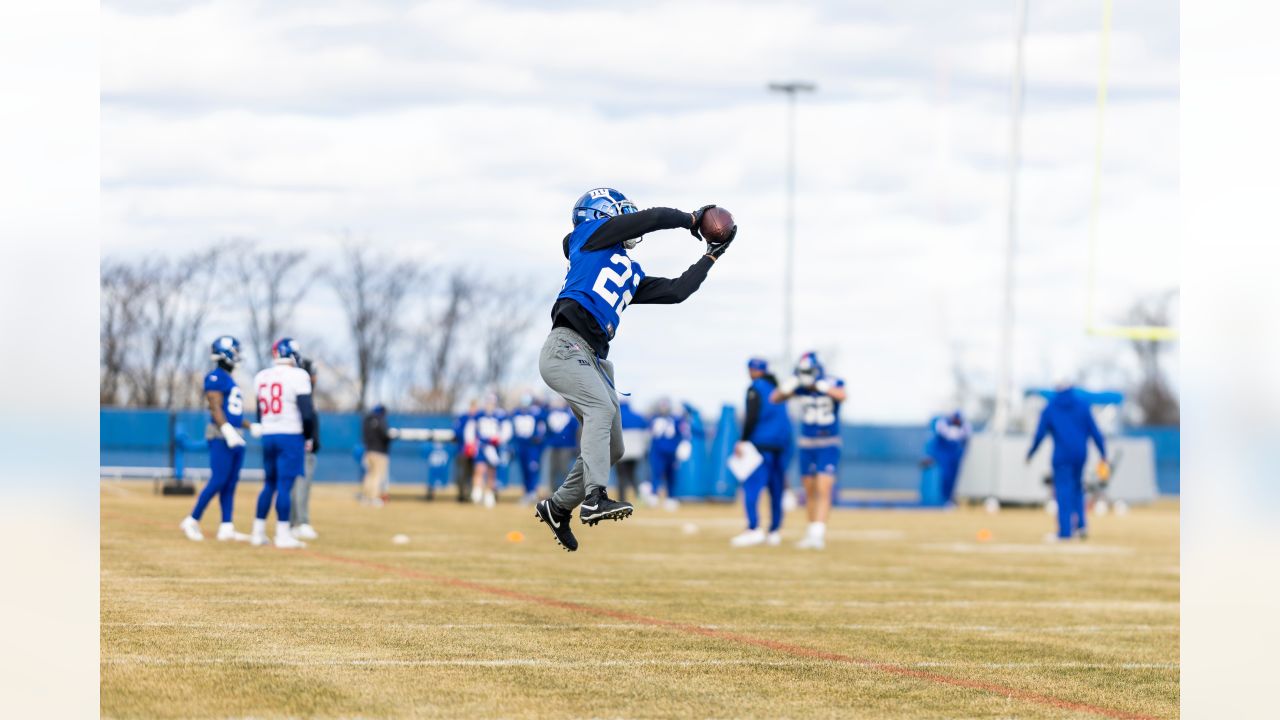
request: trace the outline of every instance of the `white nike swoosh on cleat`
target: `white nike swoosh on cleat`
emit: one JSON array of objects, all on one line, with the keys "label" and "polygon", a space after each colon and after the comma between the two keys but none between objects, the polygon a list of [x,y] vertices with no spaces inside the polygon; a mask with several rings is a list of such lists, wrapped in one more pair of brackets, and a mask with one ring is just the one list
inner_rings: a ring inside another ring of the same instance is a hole
[{"label": "white nike swoosh on cleat", "polygon": [[560,526],[560,524],[554,520],[554,518],[548,508],[546,515],[548,523],[554,528],[558,529]]},{"label": "white nike swoosh on cleat", "polygon": [[581,507],[584,509],[591,511],[598,509],[598,505],[588,506],[584,504]]}]

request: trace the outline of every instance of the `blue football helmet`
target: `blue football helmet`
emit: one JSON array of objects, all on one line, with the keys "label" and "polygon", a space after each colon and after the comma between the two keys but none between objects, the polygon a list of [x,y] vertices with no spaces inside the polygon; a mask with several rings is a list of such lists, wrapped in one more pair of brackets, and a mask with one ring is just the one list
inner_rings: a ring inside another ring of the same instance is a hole
[{"label": "blue football helmet", "polygon": [[299,363],[301,359],[300,350],[297,342],[288,336],[280,339],[273,344],[272,351],[273,358],[280,359],[288,358],[293,360],[295,364]]},{"label": "blue football helmet", "polygon": [[[572,216],[573,225],[576,227],[582,223],[588,221],[608,218],[638,212],[637,206],[619,191],[611,188],[596,188],[589,191],[581,196],[575,203]],[[624,240],[624,247],[629,249],[635,247],[643,238]]]},{"label": "blue football helmet", "polygon": [[215,339],[211,345],[211,354],[210,359],[233,368],[237,365],[240,359],[240,342],[235,338],[228,335],[223,335]]},{"label": "blue football helmet", "polygon": [[824,376],[824,369],[816,353],[811,351],[803,354],[800,358],[794,372],[803,385],[807,386],[811,385]]}]

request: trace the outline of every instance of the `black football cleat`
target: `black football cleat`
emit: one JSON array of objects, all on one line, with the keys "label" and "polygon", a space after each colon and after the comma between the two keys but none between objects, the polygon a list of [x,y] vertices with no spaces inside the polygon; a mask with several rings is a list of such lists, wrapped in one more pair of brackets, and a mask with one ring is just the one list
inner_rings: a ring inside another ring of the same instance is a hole
[{"label": "black football cleat", "polygon": [[602,520],[608,519],[618,521],[630,516],[635,509],[631,503],[618,501],[610,499],[603,488],[594,488],[580,506],[580,519],[585,525],[594,526]]},{"label": "black football cleat", "polygon": [[553,532],[557,543],[570,552],[577,551],[578,543],[570,527],[572,513],[560,511],[548,498],[535,504],[535,516],[542,522],[548,525]]}]

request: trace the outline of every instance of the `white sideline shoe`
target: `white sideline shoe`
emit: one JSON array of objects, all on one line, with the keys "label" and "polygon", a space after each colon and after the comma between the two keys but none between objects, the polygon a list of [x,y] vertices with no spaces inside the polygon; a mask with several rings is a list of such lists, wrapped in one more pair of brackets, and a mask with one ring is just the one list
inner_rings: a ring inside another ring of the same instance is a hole
[{"label": "white sideline shoe", "polygon": [[747,530],[732,538],[730,542],[732,547],[748,547],[763,544],[766,540],[764,531],[757,529],[755,530]]},{"label": "white sideline shoe", "polygon": [[825,539],[820,536],[808,535],[796,544],[797,549],[804,549],[823,550],[825,547]]},{"label": "white sideline shoe", "polygon": [[774,531],[767,534],[767,545],[774,547],[780,546],[782,542],[782,537],[779,531]]},{"label": "white sideline shoe", "polygon": [[275,540],[275,544],[278,549],[297,549],[306,547],[306,543],[299,540],[286,528],[277,531]]},{"label": "white sideline shoe", "polygon": [[678,510],[680,506],[680,502],[673,498],[667,498],[664,504],[664,509],[669,512],[673,512]]},{"label": "white sideline shoe", "polygon": [[471,502],[474,504],[480,504],[483,499],[483,494],[482,490],[478,487],[474,488],[471,494]]},{"label": "white sideline shoe", "polygon": [[197,520],[190,516],[181,521],[180,527],[188,539],[194,541],[202,541],[204,538]]},{"label": "white sideline shoe", "polygon": [[318,535],[314,528],[307,523],[303,523],[292,530],[293,535],[297,538],[304,540],[314,540],[318,539]]},{"label": "white sideline shoe", "polygon": [[483,502],[484,507],[490,509],[496,506],[496,497],[494,491],[488,491],[484,493]]},{"label": "white sideline shoe", "polygon": [[267,546],[272,543],[264,533],[252,533],[250,539],[250,544],[254,546]]},{"label": "white sideline shoe", "polygon": [[246,541],[251,538],[248,534],[236,532],[233,523],[220,523],[216,538],[219,541]]}]

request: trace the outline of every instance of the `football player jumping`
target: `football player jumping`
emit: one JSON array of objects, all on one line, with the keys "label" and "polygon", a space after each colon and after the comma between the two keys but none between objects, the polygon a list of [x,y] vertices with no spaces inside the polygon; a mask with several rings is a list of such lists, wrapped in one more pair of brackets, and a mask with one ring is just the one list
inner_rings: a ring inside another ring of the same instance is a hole
[{"label": "football player jumping", "polygon": [[800,470],[806,495],[806,508],[809,520],[806,536],[796,546],[802,549],[824,549],[826,524],[831,507],[836,472],[840,462],[841,441],[839,412],[841,405],[847,396],[843,379],[827,377],[815,352],[808,352],[801,356],[795,370],[795,377],[786,380],[772,393],[771,402],[780,402],[792,397],[799,399],[801,428],[798,442]]},{"label": "football player jumping", "polygon": [[564,284],[551,312],[553,327],[540,353],[539,368],[543,380],[566,400],[582,425],[580,454],[561,487],[551,497],[536,504],[536,516],[550,527],[558,542],[571,552],[579,545],[569,526],[573,509],[581,505],[580,521],[591,526],[605,519],[621,520],[633,513],[633,505],[608,498],[605,489],[612,465],[622,457],[624,449],[619,404],[614,384],[614,368],[607,355],[624,310],[631,304],[670,304],[682,302],[700,287],[709,270],[736,237],[736,225],[723,242],[707,242],[704,255],[678,278],[648,277],[628,254],[647,233],[665,229],[686,228],[699,240],[701,215],[715,205],[707,205],[692,213],[659,206],[641,211],[619,191],[611,188],[592,189],[578,199],[572,211],[573,230],[562,240],[562,251],[569,264]]}]

